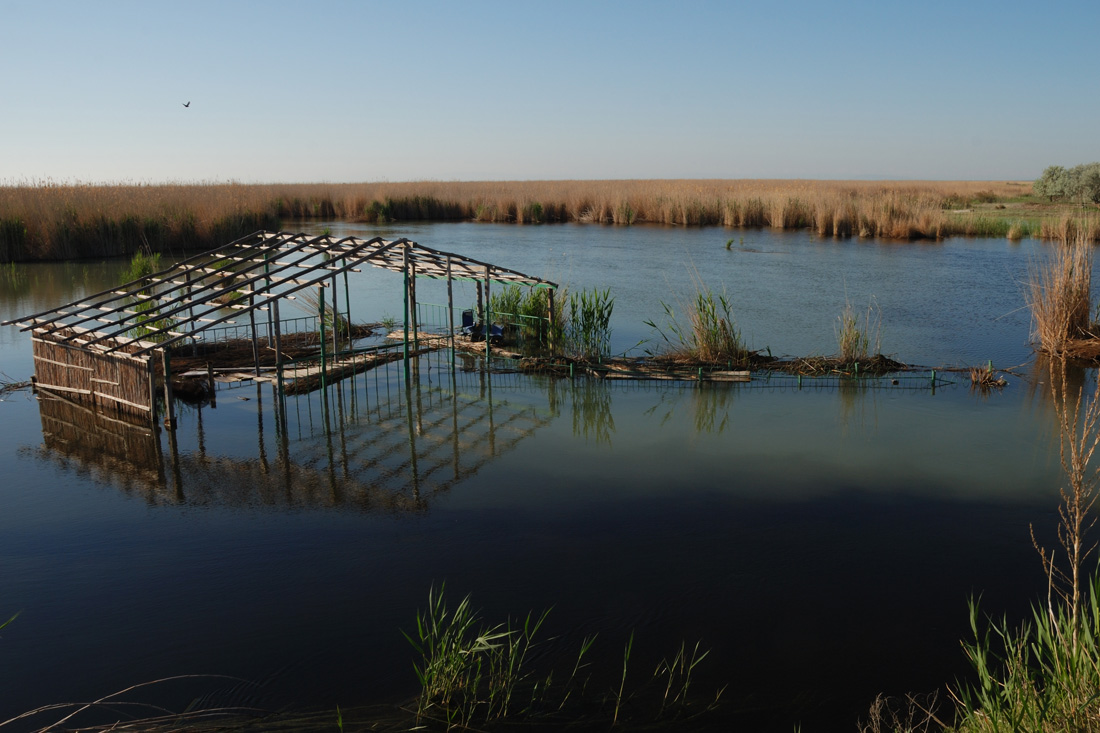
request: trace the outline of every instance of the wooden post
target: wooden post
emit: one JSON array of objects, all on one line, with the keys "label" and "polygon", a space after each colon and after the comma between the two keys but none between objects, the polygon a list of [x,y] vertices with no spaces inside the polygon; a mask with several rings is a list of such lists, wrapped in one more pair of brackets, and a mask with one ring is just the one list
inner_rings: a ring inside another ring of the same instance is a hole
[{"label": "wooden post", "polygon": [[324,320],[325,302],[324,287],[318,286],[318,295],[320,318],[319,326],[321,357],[321,362],[320,383],[322,391],[325,391],[327,385],[326,376],[327,369],[326,348],[325,342],[326,338]]},{"label": "wooden post", "polygon": [[270,301],[271,305],[272,322],[274,334],[274,343],[276,363],[277,384],[278,394],[282,396],[283,390],[283,371],[281,347],[281,342],[280,323],[278,299],[274,299]]},{"label": "wooden post", "polygon": [[[263,254],[264,261],[265,285],[264,292],[270,296],[272,283],[270,275],[270,271],[268,261],[268,250],[266,248]],[[267,336],[269,348],[272,344],[273,338],[272,312],[269,307],[268,313]],[[271,302],[269,298],[268,302]]]},{"label": "wooden post", "polygon": [[412,325],[413,337],[413,346],[414,352],[419,351],[419,342],[418,338],[419,330],[419,323],[417,306],[416,287],[416,267],[415,262],[410,262],[409,267],[409,288],[410,312],[410,318]]},{"label": "wooden post", "polygon": [[485,305],[484,334],[486,347],[485,351],[486,359],[485,369],[489,370],[489,360],[491,353],[490,349],[492,316],[491,312],[490,275],[490,268],[487,264],[485,267]]},{"label": "wooden post", "polygon": [[164,395],[166,403],[166,416],[164,422],[165,427],[170,430],[174,430],[176,426],[176,422],[174,414],[174,407],[172,398],[171,377],[170,357],[168,349],[161,349],[164,387]]},{"label": "wooden post", "polygon": [[476,295],[477,299],[476,302],[475,325],[479,322],[483,321],[484,312],[483,309],[483,294],[482,290],[483,286],[480,281],[476,281]]},{"label": "wooden post", "polygon": [[345,294],[345,302],[346,316],[349,332],[348,336],[350,342],[351,336],[351,326],[350,297],[350,293],[348,281],[348,271],[345,269],[343,273]]},{"label": "wooden post", "polygon": [[409,302],[409,273],[408,246],[407,243],[402,245],[402,258],[404,298],[403,329],[403,358],[405,379],[407,383],[410,376],[409,349],[409,318],[408,314]]},{"label": "wooden post", "polygon": [[446,261],[447,285],[448,311],[448,328],[451,356],[450,354],[452,375],[453,377],[455,366],[455,348],[454,325],[453,284],[452,276],[451,257],[447,254]]},{"label": "wooden post", "polygon": [[157,396],[157,392],[155,380],[155,369],[153,356],[151,354],[146,360],[147,369],[149,384],[149,407],[151,423],[154,429],[156,428],[157,414],[157,408],[156,404]]},{"label": "wooden post", "polygon": [[260,377],[260,360],[258,344],[258,338],[255,315],[254,302],[254,295],[250,294],[249,299],[249,313],[251,332],[252,347],[254,360],[255,375]]},{"label": "wooden post", "polygon": [[334,315],[333,320],[334,321],[332,329],[333,333],[332,341],[333,345],[333,357],[336,358],[339,351],[339,317],[337,285],[336,275],[334,273],[331,279],[332,287],[332,305],[331,309]]},{"label": "wooden post", "polygon": [[[185,274],[186,289],[189,308],[189,328],[194,332],[194,307],[191,298],[192,291],[191,282],[191,272],[189,268]],[[197,343],[193,335],[191,340],[192,348],[192,356],[197,356]]]},{"label": "wooden post", "polygon": [[555,288],[547,288],[548,300],[548,314],[547,316],[549,332],[548,337],[551,353],[556,355],[556,346],[554,332],[555,321],[554,320],[554,300]]},{"label": "wooden post", "polygon": [[216,409],[216,385],[213,374],[212,367],[209,361],[206,363],[207,371],[207,376],[210,393],[210,403],[212,409]]}]

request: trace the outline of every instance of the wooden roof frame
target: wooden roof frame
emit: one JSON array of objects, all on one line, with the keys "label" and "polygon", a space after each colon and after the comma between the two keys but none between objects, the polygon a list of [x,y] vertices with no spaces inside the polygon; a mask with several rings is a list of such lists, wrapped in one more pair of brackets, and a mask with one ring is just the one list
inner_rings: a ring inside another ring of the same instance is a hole
[{"label": "wooden roof frame", "polygon": [[252,316],[303,289],[331,287],[339,273],[358,272],[366,265],[426,278],[502,283],[556,289],[556,283],[471,258],[427,247],[404,238],[395,239],[321,236],[285,232],[258,231],[215,249],[192,256],[154,274],[52,309],[0,323],[4,325],[18,325],[52,341],[106,354],[141,358],[222,324],[244,312]]}]

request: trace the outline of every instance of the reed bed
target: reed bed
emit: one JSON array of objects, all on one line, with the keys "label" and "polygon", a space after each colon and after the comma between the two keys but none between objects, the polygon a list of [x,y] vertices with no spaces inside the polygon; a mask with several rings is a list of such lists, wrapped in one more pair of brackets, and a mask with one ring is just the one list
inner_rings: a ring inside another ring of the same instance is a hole
[{"label": "reed bed", "polygon": [[881,314],[876,303],[872,298],[862,319],[855,311],[850,302],[846,304],[835,327],[835,333],[838,345],[838,358],[841,364],[850,365],[868,361],[870,357],[881,352]]},{"label": "reed bed", "polygon": [[[745,180],[657,180],[446,182],[433,181],[360,183],[247,184],[220,182],[103,185],[43,180],[0,186],[0,262],[130,255],[144,245],[155,251],[213,248],[258,229],[277,229],[281,220],[311,218],[369,222],[454,220],[527,224],[566,222],[622,225],[649,224],[743,228],[808,229],[823,237],[935,238],[981,233],[975,217],[959,217],[957,210],[985,202],[1029,195],[1031,183],[1015,182]],[[1016,236],[1024,236],[1024,224],[1017,224]],[[1091,234],[1100,236],[1100,224],[1094,224]],[[1052,232],[1060,223],[1045,225]]]},{"label": "reed bed", "polygon": [[644,323],[655,331],[660,340],[656,349],[648,352],[662,361],[702,363],[712,365],[747,366],[754,355],[745,345],[734,318],[730,301],[722,294],[717,296],[697,279],[697,290],[693,301],[681,307],[687,324],[682,322],[671,305],[662,302],[667,322],[663,328],[654,321],[648,320]]},{"label": "reed bed", "polygon": [[1091,283],[1092,251],[1085,230],[1076,228],[1072,239],[1068,236],[1064,237],[1044,263],[1032,264],[1026,297],[1032,314],[1033,337],[1042,351],[1054,355],[1064,355],[1073,341],[1089,337],[1091,309]]}]

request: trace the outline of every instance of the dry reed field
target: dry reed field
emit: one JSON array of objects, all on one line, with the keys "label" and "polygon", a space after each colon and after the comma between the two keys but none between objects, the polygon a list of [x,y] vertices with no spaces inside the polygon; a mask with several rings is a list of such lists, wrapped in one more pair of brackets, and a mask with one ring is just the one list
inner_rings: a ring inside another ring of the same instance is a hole
[{"label": "dry reed field", "polygon": [[[403,182],[328,184],[242,184],[230,182],[98,185],[49,181],[0,186],[0,262],[129,255],[143,247],[152,251],[211,248],[261,228],[275,229],[283,219],[317,218],[356,221],[466,221],[528,223],[574,222],[622,225],[650,224],[742,228],[808,229],[822,237],[876,237],[894,239],[939,239],[951,235],[1054,236],[1071,214],[1039,226],[1006,223],[992,230],[982,207],[1001,201],[1020,201],[1031,195],[1031,182],[740,180],[607,180],[595,181]],[[1094,239],[1100,227],[1090,225]]]}]

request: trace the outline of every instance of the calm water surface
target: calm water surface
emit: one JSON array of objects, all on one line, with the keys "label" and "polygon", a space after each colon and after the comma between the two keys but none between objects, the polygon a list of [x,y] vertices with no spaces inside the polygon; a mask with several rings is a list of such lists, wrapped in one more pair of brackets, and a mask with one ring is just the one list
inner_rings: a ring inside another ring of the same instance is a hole
[{"label": "calm water surface", "polygon": [[[42,704],[97,698],[132,684],[180,674],[225,674],[243,681],[213,679],[161,685],[130,698],[184,707],[196,696],[205,704],[306,708],[401,700],[415,693],[411,651],[403,638],[432,585],[472,597],[490,621],[551,607],[552,650],[568,654],[588,634],[599,633],[597,662],[614,669],[633,630],[640,677],[683,639],[710,649],[698,687],[729,685],[722,714],[730,721],[778,730],[849,729],[877,693],[928,692],[967,673],[958,642],[967,635],[966,598],[980,593],[991,612],[1022,614],[1044,586],[1027,527],[1051,538],[1059,484],[1057,440],[1043,386],[1014,378],[1004,392],[983,399],[947,373],[933,390],[927,378],[841,386],[780,378],[741,385],[614,384],[483,373],[461,358],[453,378],[447,353],[423,359],[411,383],[397,366],[362,375],[328,391],[279,403],[269,386],[222,389],[215,408],[182,408],[176,436],[126,428],[23,391],[0,401],[0,454],[6,459],[0,498],[0,614],[21,613],[0,639],[0,720]],[[642,322],[691,297],[697,280],[730,298],[743,333],[756,348],[797,355],[834,352],[833,324],[846,299],[860,309],[873,299],[883,316],[882,351],[916,365],[1025,364],[1031,359],[1021,285],[1041,245],[987,239],[913,245],[822,241],[803,234],[734,233],[719,230],[418,224],[384,231],[334,223],[335,234],[402,236],[580,288],[609,286],[616,297],[613,350],[641,354],[652,333]],[[25,280],[0,288],[0,320],[49,308],[113,284],[119,262],[24,266]],[[400,312],[400,278],[372,270],[353,280],[353,319],[374,320]],[[28,335],[5,327],[0,330],[0,372],[21,380],[32,372]],[[420,299],[445,303],[438,286],[423,285]],[[459,287],[455,301],[473,303],[473,290]]]}]

